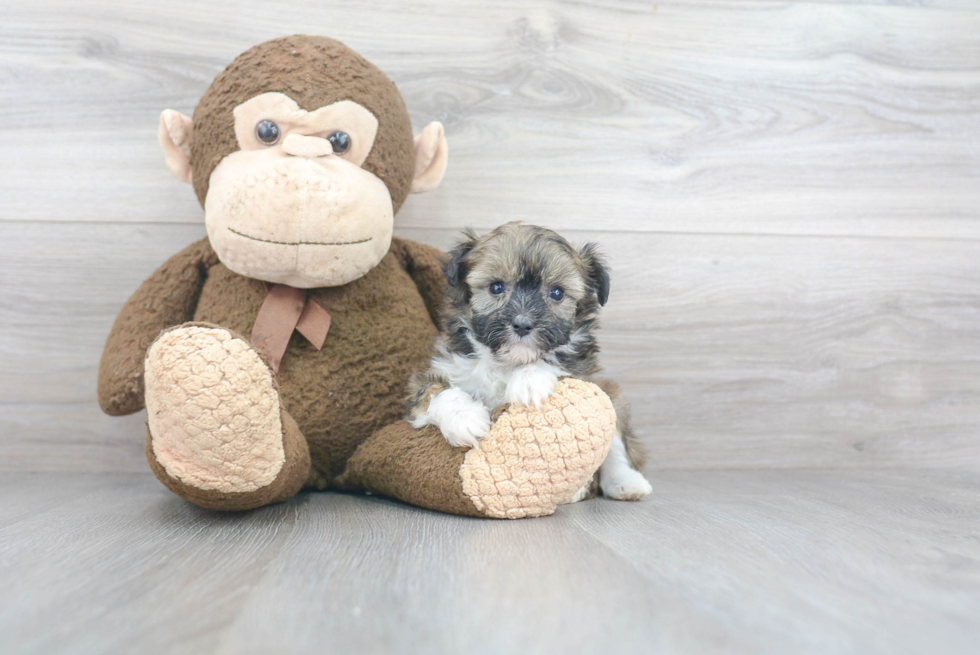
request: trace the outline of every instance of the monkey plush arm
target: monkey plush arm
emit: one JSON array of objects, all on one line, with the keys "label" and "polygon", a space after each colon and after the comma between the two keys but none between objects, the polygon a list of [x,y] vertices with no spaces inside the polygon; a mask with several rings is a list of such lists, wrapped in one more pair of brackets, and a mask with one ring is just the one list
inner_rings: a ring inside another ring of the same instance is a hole
[{"label": "monkey plush arm", "polygon": [[392,252],[398,257],[403,267],[413,279],[435,324],[439,325],[438,315],[445,295],[446,281],[444,273],[445,255],[436,248],[409,240],[393,238],[391,248]]},{"label": "monkey plush arm", "polygon": [[206,238],[189,246],[169,259],[148,278],[127,301],[118,315],[107,340],[101,360],[98,381],[98,400],[103,411],[110,415],[124,415],[134,413],[144,407],[143,386],[143,364],[146,350],[162,330],[191,320],[209,267],[217,263],[217,257]]}]

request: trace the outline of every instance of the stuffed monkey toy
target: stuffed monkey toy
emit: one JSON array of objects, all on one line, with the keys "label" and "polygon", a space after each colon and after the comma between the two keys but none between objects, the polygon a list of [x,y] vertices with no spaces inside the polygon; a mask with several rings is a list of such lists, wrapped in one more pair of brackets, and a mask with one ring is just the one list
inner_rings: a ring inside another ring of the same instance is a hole
[{"label": "stuffed monkey toy", "polygon": [[305,489],[371,491],[440,511],[481,517],[516,518],[550,514],[589,480],[609,449],[616,415],[608,398],[594,385],[575,379],[562,380],[541,408],[508,407],[476,449],[453,448],[435,428],[415,429],[402,419],[401,403],[410,374],[427,368],[445,287],[442,254],[431,247],[392,237],[394,216],[409,193],[435,189],[445,173],[448,152],[442,125],[434,122],[413,138],[409,116],[397,87],[379,69],[334,39],[296,35],[263,43],[238,56],[211,84],[190,118],[169,109],[161,115],[159,138],[170,171],[192,185],[205,211],[207,237],[170,258],[139,287],[115,319],[100,365],[97,397],[104,412],[116,416],[147,409],[146,455],[153,473],[176,495],[205,508],[240,511],[282,501]]}]

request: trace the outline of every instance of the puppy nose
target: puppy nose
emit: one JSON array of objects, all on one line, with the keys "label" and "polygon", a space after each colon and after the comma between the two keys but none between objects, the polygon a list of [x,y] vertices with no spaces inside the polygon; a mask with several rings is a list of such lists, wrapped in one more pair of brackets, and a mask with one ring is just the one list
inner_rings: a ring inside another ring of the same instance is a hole
[{"label": "puppy nose", "polygon": [[283,151],[289,155],[313,159],[314,158],[331,155],[333,154],[333,149],[331,144],[326,138],[309,136],[294,133],[289,135],[283,140],[282,147]]},{"label": "puppy nose", "polygon": [[512,324],[513,329],[519,337],[523,337],[530,333],[534,329],[535,325],[533,321],[528,317],[523,315],[519,315],[513,319]]}]

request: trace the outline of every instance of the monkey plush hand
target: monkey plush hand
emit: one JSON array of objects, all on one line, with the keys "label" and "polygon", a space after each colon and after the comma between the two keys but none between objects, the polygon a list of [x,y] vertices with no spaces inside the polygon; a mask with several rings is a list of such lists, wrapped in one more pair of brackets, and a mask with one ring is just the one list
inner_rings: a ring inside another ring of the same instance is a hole
[{"label": "monkey plush hand", "polygon": [[380,70],[338,42],[324,37],[295,36],[268,41],[243,53],[213,81],[191,118],[167,109],[161,116],[159,137],[170,172],[193,186],[205,211],[207,238],[176,254],[146,280],[123,307],[108,338],[99,373],[99,402],[105,412],[116,416],[148,409],[146,452],[152,471],[173,492],[203,507],[226,510],[249,509],[284,500],[304,489],[344,488],[375,491],[438,510],[475,516],[516,517],[549,514],[589,480],[608,450],[615,418],[609,399],[590,383],[565,379],[541,409],[511,408],[499,418],[478,450],[453,449],[434,429],[415,430],[402,420],[400,402],[411,373],[426,368],[444,288],[441,253],[429,247],[393,237],[393,217],[409,193],[435,189],[445,173],[448,151],[441,124],[433,122],[415,137],[399,90]]}]

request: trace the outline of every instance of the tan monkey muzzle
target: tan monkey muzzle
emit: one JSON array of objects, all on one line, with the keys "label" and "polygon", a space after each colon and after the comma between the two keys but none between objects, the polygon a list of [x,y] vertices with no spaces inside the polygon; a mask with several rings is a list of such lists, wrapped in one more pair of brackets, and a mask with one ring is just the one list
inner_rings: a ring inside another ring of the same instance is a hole
[{"label": "tan monkey muzzle", "polygon": [[226,157],[213,172],[205,208],[205,219],[210,241],[222,262],[235,272],[245,276],[302,288],[343,285],[362,276],[381,260],[389,248],[393,229],[392,202],[386,185],[375,175],[333,154],[327,139],[300,135],[288,135],[276,150],[240,151]]}]

